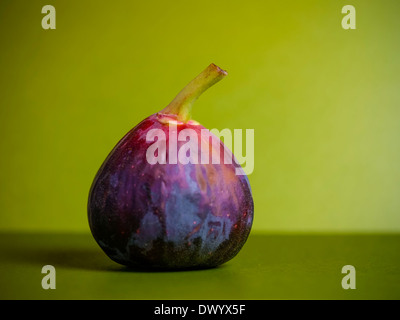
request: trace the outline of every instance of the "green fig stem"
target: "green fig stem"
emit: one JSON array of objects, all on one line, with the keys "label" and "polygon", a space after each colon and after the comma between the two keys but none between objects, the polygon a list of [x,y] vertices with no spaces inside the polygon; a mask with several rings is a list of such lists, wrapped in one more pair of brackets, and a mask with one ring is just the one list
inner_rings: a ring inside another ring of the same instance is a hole
[{"label": "green fig stem", "polygon": [[165,114],[171,114],[176,115],[178,120],[183,122],[187,122],[191,118],[190,115],[191,109],[193,104],[200,95],[210,87],[218,82],[227,75],[227,72],[223,70],[214,64],[210,64],[210,65],[180,91],[176,97],[171,101],[168,106],[163,109],[160,113]]}]

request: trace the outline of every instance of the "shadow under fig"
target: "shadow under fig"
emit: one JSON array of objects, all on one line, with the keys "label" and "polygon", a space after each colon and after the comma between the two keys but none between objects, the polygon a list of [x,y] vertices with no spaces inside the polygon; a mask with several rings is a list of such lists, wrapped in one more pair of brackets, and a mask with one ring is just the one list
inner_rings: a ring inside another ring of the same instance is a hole
[{"label": "shadow under fig", "polygon": [[[38,234],[36,235],[29,235],[29,237],[34,237],[34,241],[31,241],[27,246],[27,235],[16,235],[0,236],[0,249],[2,259],[16,263],[35,265],[42,267],[45,265],[52,265],[56,268],[72,269],[92,271],[133,272],[147,273],[168,272],[177,272],[207,270],[206,268],[167,269],[161,268],[141,268],[121,265],[111,260],[97,245],[92,238],[80,235],[70,235],[64,236],[56,234],[54,235],[46,235]],[[67,246],[68,241],[63,241],[63,239],[75,239]],[[222,265],[208,269],[222,268]]]},{"label": "shadow under fig", "polygon": [[102,257],[103,253],[97,250],[72,248],[68,249],[51,249],[45,248],[35,251],[28,252],[17,251],[7,254],[8,258],[16,262],[27,264],[31,264],[43,266],[46,265],[53,265],[57,270],[57,267],[68,269],[90,270],[92,271],[96,270],[101,271],[109,270],[113,268],[112,262],[108,262],[106,257]]},{"label": "shadow under fig", "polygon": [[58,267],[68,269],[75,269],[91,271],[127,272],[146,273],[184,272],[205,270],[209,269],[222,268],[224,265],[210,268],[198,268],[196,267],[180,269],[156,268],[144,268],[120,265],[109,258],[100,249],[60,249],[56,250],[52,249],[42,250],[28,254],[22,254],[13,257],[24,263],[31,263],[42,266],[49,264],[57,268]]}]

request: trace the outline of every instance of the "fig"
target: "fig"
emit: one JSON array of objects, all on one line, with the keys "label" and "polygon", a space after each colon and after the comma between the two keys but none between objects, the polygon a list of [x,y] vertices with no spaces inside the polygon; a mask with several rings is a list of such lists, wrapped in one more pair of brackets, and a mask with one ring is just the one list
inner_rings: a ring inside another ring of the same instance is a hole
[{"label": "fig", "polygon": [[109,258],[120,264],[130,267],[144,269],[190,269],[215,267],[228,261],[237,255],[247,240],[253,223],[254,204],[248,178],[232,153],[217,136],[197,122],[191,119],[190,113],[193,102],[207,89],[226,76],[227,72],[212,63],[182,90],[167,107],[145,119],[128,132],[116,145],[102,164],[95,177],[90,189],[88,203],[88,219],[91,232],[95,240]]}]

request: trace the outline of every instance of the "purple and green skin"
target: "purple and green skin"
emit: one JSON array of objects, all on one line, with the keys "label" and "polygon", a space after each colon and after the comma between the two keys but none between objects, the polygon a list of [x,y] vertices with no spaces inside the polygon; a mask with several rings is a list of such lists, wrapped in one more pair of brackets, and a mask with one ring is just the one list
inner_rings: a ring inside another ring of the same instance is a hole
[{"label": "purple and green skin", "polygon": [[[111,259],[126,266],[149,269],[174,269],[214,267],[230,260],[240,251],[247,239],[252,225],[254,208],[250,185],[246,175],[236,175],[235,168],[243,169],[234,161],[230,164],[224,164],[223,154],[228,150],[218,138],[219,150],[212,143],[210,155],[214,152],[219,152],[221,159],[220,164],[191,164],[169,164],[167,147],[167,164],[149,164],[146,157],[146,151],[153,142],[146,141],[146,135],[150,129],[161,129],[165,132],[167,146],[169,142],[169,127],[173,122],[178,134],[182,129],[190,128],[197,132],[199,145],[204,142],[201,137],[201,129],[206,129],[195,121],[190,120],[190,110],[193,103],[201,93],[224,77],[227,73],[218,67],[212,64],[186,86],[168,106],[160,112],[145,119],[123,137],[110,153],[96,175],[89,194],[88,211],[89,224],[93,235],[98,244]],[[178,141],[177,149],[187,142]]]}]

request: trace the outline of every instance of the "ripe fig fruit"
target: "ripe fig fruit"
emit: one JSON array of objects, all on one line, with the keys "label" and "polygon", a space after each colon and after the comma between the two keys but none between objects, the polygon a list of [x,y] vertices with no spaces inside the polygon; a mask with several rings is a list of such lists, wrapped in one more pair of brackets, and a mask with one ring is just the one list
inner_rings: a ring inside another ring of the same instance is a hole
[{"label": "ripe fig fruit", "polygon": [[[124,136],[109,154],[96,175],[90,190],[88,204],[88,218],[91,231],[98,244],[111,259],[123,265],[144,269],[175,269],[215,267],[233,258],[244,245],[249,235],[253,220],[254,205],[249,181],[243,170],[227,147],[214,135],[194,120],[190,120],[190,112],[192,104],[204,91],[227,75],[225,71],[215,65],[211,64],[182,90],[167,107],[161,111],[146,118]],[[186,132],[192,132],[189,142]],[[232,157],[231,162],[225,160],[225,156]],[[158,132],[157,141],[153,132]],[[153,149],[156,143],[161,147]],[[154,158],[148,157],[153,153]]]}]

